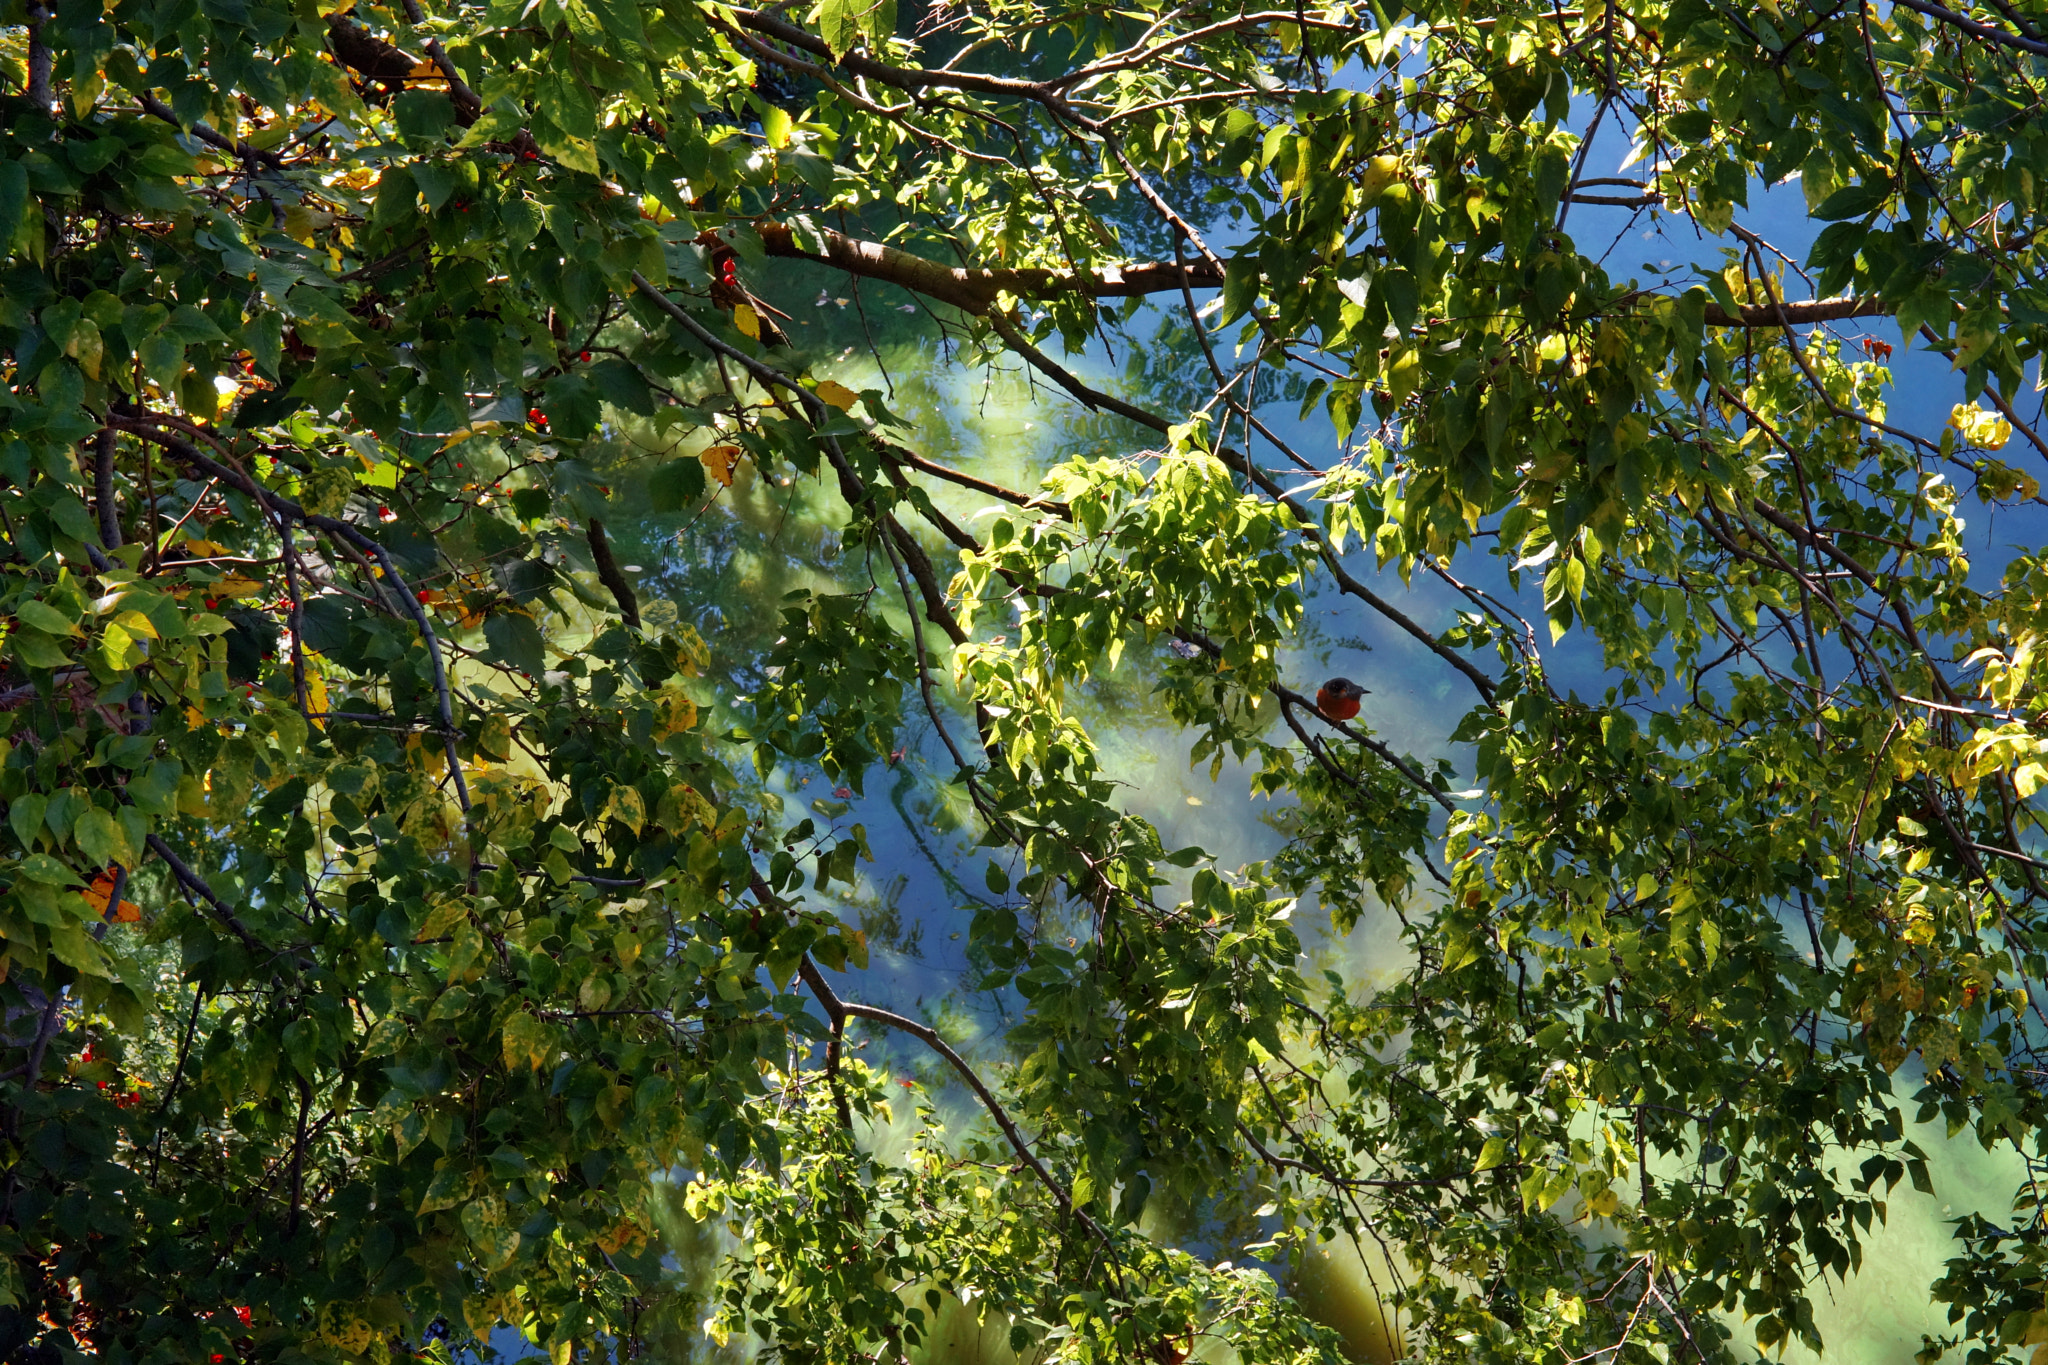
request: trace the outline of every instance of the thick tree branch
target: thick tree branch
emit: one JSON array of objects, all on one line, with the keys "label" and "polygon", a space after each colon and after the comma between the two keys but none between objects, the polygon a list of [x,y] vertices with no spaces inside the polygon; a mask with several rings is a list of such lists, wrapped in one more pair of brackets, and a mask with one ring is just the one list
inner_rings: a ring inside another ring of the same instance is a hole
[{"label": "thick tree branch", "polygon": [[[1201,257],[1184,263],[1157,261],[1103,266],[1087,271],[1040,268],[974,268],[950,266],[886,244],[859,239],[824,228],[806,234],[802,240],[789,224],[765,220],[756,226],[767,255],[824,264],[858,277],[891,284],[978,317],[990,317],[1001,332],[1004,322],[994,312],[998,294],[1041,300],[1075,294],[1098,298],[1146,296],[1190,288],[1220,289],[1224,275],[1217,261]],[[1737,315],[1714,302],[1707,303],[1704,322],[1713,327],[1766,328],[1891,315],[1891,306],[1876,298],[1833,299],[1743,306]],[[1635,300],[1649,301],[1656,295],[1634,295]]]},{"label": "thick tree branch", "polygon": [[1055,87],[1045,83],[968,72],[897,67],[874,59],[856,51],[835,56],[823,39],[767,10],[733,10],[732,16],[741,26],[835,64],[854,75],[910,92],[946,89],[1024,99],[1044,105],[1082,125],[1093,126],[1093,122],[1070,108]]},{"label": "thick tree branch", "polygon": [[40,3],[32,3],[26,7],[27,29],[27,67],[24,94],[40,113],[49,114],[54,104],[52,81],[54,69],[54,51],[43,35],[43,28],[54,13],[54,7]]},{"label": "thick tree branch", "polygon": [[1856,318],[1890,316],[1892,308],[1882,300],[1867,298],[1840,298],[1824,300],[1743,305],[1739,317],[1729,314],[1720,304],[1709,302],[1705,308],[1706,325],[1720,327],[1764,328],[1786,325],[1798,326]]},{"label": "thick tree branch", "polygon": [[[451,101],[454,105],[459,121],[466,126],[473,124],[482,112],[482,101],[473,89],[467,84],[440,42],[435,37],[427,36],[422,45],[437,68],[449,82]],[[418,0],[404,0],[404,8],[410,22],[416,26],[423,25],[425,18]]]},{"label": "thick tree branch", "polygon": [[115,487],[116,432],[112,427],[102,427],[97,435],[94,450],[95,507],[102,541],[108,552],[120,548],[122,541]]},{"label": "thick tree branch", "polygon": [[587,539],[599,579],[611,593],[627,623],[637,628],[641,624],[636,595],[613,556],[602,522],[593,516],[587,522]]},{"label": "thick tree branch", "polygon": [[788,225],[766,221],[758,229],[768,256],[810,260],[861,277],[893,284],[979,317],[987,314],[1003,291],[1021,298],[1044,299],[1077,293],[1098,297],[1132,297],[1179,290],[1184,282],[1198,288],[1219,288],[1223,276],[1204,260],[1185,268],[1168,261],[1105,266],[1091,272],[1042,268],[955,268],[897,248],[823,229],[816,234],[823,251],[806,250]]},{"label": "thick tree branch", "polygon": [[2037,55],[2048,55],[2048,42],[2008,33],[1929,0],[1897,0],[1905,7],[1989,42]]}]

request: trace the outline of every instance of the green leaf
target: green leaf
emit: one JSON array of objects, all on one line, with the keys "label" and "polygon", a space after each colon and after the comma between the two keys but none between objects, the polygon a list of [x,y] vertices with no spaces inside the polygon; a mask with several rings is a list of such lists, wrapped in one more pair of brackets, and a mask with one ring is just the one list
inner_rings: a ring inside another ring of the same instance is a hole
[{"label": "green leaf", "polygon": [[0,161],[0,258],[4,256],[19,233],[30,198],[28,178],[25,168],[17,161]]},{"label": "green leaf", "polygon": [[490,617],[484,624],[485,637],[489,645],[489,655],[496,661],[529,676],[538,676],[545,668],[543,637],[533,619],[521,613],[506,611]]},{"label": "green leaf", "polygon": [[23,859],[17,866],[17,870],[21,875],[44,885],[59,887],[78,887],[84,885],[83,881],[66,866],[47,854],[35,853]]},{"label": "green leaf", "polygon": [[1487,1139],[1473,1168],[1475,1173],[1487,1172],[1503,1164],[1506,1159],[1508,1151],[1508,1142],[1505,1137],[1496,1135]]},{"label": "green leaf", "polygon": [[52,635],[75,635],[77,631],[75,620],[56,610],[46,603],[35,599],[30,599],[16,604],[15,617],[25,625]]},{"label": "green leaf", "polygon": [[137,851],[129,842],[126,832],[111,813],[93,805],[78,816],[72,830],[72,837],[93,863],[100,866],[116,863],[132,868],[139,862]]},{"label": "green leaf", "polygon": [[665,462],[649,476],[648,487],[651,509],[658,513],[668,514],[694,507],[703,494],[707,485],[703,464],[692,456]]},{"label": "green leaf", "polygon": [[1892,193],[1892,187],[1887,180],[1856,184],[1836,191],[1814,209],[1812,216],[1823,221],[1829,221],[1863,217],[1879,211]]},{"label": "green leaf", "polygon": [[591,365],[587,371],[588,379],[605,401],[626,411],[644,416],[651,416],[657,410],[653,391],[636,366],[615,358],[606,358]]}]

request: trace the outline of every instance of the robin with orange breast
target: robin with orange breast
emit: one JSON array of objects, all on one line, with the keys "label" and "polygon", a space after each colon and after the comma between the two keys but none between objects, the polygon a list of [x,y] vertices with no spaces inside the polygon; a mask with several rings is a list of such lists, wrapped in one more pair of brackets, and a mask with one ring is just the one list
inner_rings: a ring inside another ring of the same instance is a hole
[{"label": "robin with orange breast", "polygon": [[1368,691],[1345,677],[1333,677],[1319,688],[1315,699],[1318,710],[1326,718],[1333,721],[1351,720],[1360,713],[1360,700]]}]

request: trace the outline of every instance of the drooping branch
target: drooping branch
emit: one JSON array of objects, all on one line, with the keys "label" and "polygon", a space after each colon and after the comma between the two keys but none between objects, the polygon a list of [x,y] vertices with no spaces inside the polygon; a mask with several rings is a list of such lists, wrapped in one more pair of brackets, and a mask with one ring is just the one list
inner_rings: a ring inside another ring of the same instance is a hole
[{"label": "drooping branch", "polygon": [[382,577],[401,608],[411,617],[420,632],[430,660],[437,697],[444,748],[461,810],[468,812],[471,804],[458,757],[452,701],[440,641],[424,608],[382,545],[347,521],[311,512],[254,480],[241,470],[204,453],[196,446],[143,419],[131,415],[110,413],[108,423],[156,444],[215,479],[235,487],[284,518],[324,531],[358,554],[375,559],[377,575]]},{"label": "drooping branch", "polygon": [[849,1017],[866,1019],[916,1038],[947,1061],[994,1120],[1017,1155],[1047,1189],[1064,1212],[1074,1217],[1114,1255],[1114,1240],[1100,1224],[1075,1204],[1072,1196],[1037,1155],[1002,1104],[970,1064],[934,1030],[900,1014],[840,998],[807,955],[800,960],[799,974],[835,1023]]}]

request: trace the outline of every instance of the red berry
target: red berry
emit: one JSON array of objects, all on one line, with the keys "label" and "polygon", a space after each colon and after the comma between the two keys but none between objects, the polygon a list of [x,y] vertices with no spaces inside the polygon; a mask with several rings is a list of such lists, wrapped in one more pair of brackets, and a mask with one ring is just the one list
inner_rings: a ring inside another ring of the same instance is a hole
[{"label": "red berry", "polygon": [[530,421],[537,425],[544,425],[547,420],[544,413],[539,408],[534,408],[529,410],[528,416]]},{"label": "red berry", "polygon": [[589,362],[592,357],[591,352],[587,350],[583,350],[579,353],[581,362]]},{"label": "red berry", "polygon": [[423,604],[429,602],[431,594],[429,590],[421,589],[416,592],[416,600]]},{"label": "red berry", "polygon": [[214,598],[206,598],[204,602],[205,607],[210,610],[214,609],[218,604],[218,600]]}]

